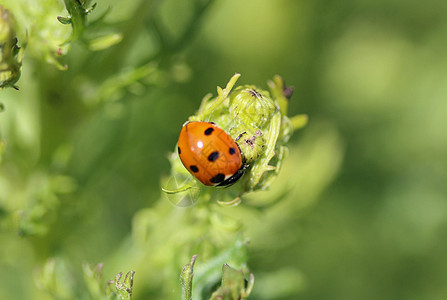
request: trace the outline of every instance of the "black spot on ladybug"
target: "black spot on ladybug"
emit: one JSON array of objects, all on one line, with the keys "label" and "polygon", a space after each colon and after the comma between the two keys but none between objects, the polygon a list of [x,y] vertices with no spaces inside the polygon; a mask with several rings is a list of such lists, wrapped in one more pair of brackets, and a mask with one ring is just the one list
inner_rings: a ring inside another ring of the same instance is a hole
[{"label": "black spot on ladybug", "polygon": [[219,156],[219,152],[217,151],[212,152],[208,157],[208,160],[212,162],[216,160]]},{"label": "black spot on ladybug", "polygon": [[193,165],[191,165],[190,168],[191,171],[195,173],[197,173],[199,170],[197,166]]},{"label": "black spot on ladybug", "polygon": [[215,130],[211,127],[207,128],[204,132],[204,134],[208,136],[208,135],[212,135],[210,134]]},{"label": "black spot on ladybug", "polygon": [[217,175],[210,179],[211,184],[212,183],[216,183],[214,184],[222,182],[225,178],[225,175],[221,173],[218,173]]},{"label": "black spot on ladybug", "polygon": [[233,154],[237,153],[236,152],[235,148],[231,147],[229,149],[229,154],[233,155]]},{"label": "black spot on ladybug", "polygon": [[178,149],[178,154],[181,154],[181,150],[179,146]]}]

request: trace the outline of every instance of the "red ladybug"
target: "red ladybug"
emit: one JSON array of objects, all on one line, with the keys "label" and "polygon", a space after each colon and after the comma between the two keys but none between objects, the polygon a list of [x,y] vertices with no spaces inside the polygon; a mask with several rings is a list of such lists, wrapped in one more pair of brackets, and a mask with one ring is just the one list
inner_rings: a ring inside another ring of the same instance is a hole
[{"label": "red ladybug", "polygon": [[184,125],[180,133],[178,144],[178,153],[181,160],[186,169],[201,182],[205,185],[210,186],[228,186],[234,184],[243,174],[244,165],[240,149],[236,142],[223,130],[211,122],[200,122],[189,122]]}]

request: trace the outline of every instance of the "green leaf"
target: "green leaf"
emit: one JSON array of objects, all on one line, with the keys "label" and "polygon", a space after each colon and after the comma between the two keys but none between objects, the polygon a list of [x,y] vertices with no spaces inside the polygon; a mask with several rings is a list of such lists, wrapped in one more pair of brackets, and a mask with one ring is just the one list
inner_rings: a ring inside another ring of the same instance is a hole
[{"label": "green leaf", "polygon": [[301,115],[297,115],[291,118],[292,125],[294,130],[297,130],[302,128],[306,126],[308,122],[308,116],[305,114],[299,114]]},{"label": "green leaf", "polygon": [[210,300],[240,300],[247,299],[251,292],[254,284],[254,275],[250,273],[248,283],[246,288],[245,285],[245,277],[243,271],[232,268],[227,264],[224,264],[222,268],[222,280],[221,285],[211,296]]},{"label": "green leaf", "polygon": [[222,265],[229,264],[237,268],[247,270],[246,264],[248,259],[248,241],[243,239],[239,234],[233,243],[226,246],[228,247],[223,249],[218,253],[216,254],[209,260],[196,266],[194,273],[195,274],[195,278],[193,290],[193,299],[201,299],[200,297],[209,287],[210,283],[216,283],[221,279],[222,271]]},{"label": "green leaf", "polygon": [[113,33],[108,35],[96,38],[88,41],[88,46],[90,50],[94,51],[98,51],[106,49],[111,47],[121,42],[123,37],[122,34],[118,33]]}]

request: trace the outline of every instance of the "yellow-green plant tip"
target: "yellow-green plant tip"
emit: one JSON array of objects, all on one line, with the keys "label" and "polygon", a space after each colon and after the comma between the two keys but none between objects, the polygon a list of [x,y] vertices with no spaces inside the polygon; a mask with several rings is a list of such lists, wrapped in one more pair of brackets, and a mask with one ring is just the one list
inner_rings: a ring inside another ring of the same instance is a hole
[{"label": "yellow-green plant tip", "polygon": [[268,81],[267,83],[272,93],[272,95],[276,100],[280,109],[282,114],[286,115],[287,114],[289,101],[284,92],[285,91],[285,87],[284,82],[281,76],[277,75],[275,75],[273,79],[273,80]]},{"label": "yellow-green plant tip", "polygon": [[67,64],[63,64],[57,60],[57,58],[52,54],[48,54],[47,53],[46,58],[47,63],[48,63],[54,66],[59,70],[61,71],[65,71],[68,70],[68,66]]},{"label": "yellow-green plant tip", "polygon": [[169,194],[174,194],[183,192],[188,190],[192,188],[196,184],[195,180],[191,177],[189,182],[184,185],[183,186],[173,190],[162,187],[161,190],[166,193]]},{"label": "yellow-green plant tip", "polygon": [[253,289],[255,281],[255,278],[253,273],[250,273],[247,285],[245,292],[245,296],[248,297],[251,293]]},{"label": "yellow-green plant tip", "polygon": [[291,118],[290,119],[294,130],[297,130],[302,128],[306,126],[308,122],[308,115],[304,114],[299,114],[301,115],[297,115]]},{"label": "yellow-green plant tip", "polygon": [[157,74],[158,70],[157,64],[153,63],[149,63],[144,65],[137,68],[128,70],[124,72],[112,76],[106,80],[92,97],[85,100],[91,105],[97,104],[103,101],[113,102],[118,100],[127,88],[128,89],[133,85],[134,85],[141,80],[143,80]]},{"label": "yellow-green plant tip", "polygon": [[219,85],[217,88],[217,92],[218,96],[216,100],[211,105],[207,110],[208,111],[212,114],[216,108],[217,108],[222,105],[222,104],[226,99],[230,93],[233,87],[241,75],[237,73],[236,74],[232,76],[230,80],[227,84],[224,90]]},{"label": "yellow-green plant tip", "polygon": [[225,97],[227,97],[234,86],[239,78],[240,78],[241,74],[237,73],[234,74],[236,75],[233,75],[227,84],[225,90]]},{"label": "yellow-green plant tip", "polygon": [[88,42],[88,46],[90,50],[94,51],[98,51],[106,49],[111,47],[121,42],[123,38],[122,34],[118,33],[115,33],[111,34],[93,39]]},{"label": "yellow-green plant tip", "polygon": [[241,197],[239,196],[237,197],[231,201],[228,202],[224,201],[217,200],[217,203],[222,206],[225,207],[229,207],[238,206],[242,201]]},{"label": "yellow-green plant tip", "polygon": [[265,168],[266,171],[272,171],[276,169],[276,167],[275,166],[267,165]]},{"label": "yellow-green plant tip", "polygon": [[220,106],[225,99],[224,94],[224,92],[221,87],[217,87],[217,92],[218,96],[207,110],[211,113],[214,112],[214,109]]},{"label": "yellow-green plant tip", "polygon": [[203,97],[203,98],[201,102],[201,104],[199,108],[198,113],[199,115],[204,110],[206,106],[209,102],[209,101],[212,97],[212,95],[213,94],[209,93],[207,94]]}]

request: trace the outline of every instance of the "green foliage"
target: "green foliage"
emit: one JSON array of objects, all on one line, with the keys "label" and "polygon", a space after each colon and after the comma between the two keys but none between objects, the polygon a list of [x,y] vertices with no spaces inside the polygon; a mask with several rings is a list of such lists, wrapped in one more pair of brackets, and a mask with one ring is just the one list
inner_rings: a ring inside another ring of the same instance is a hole
[{"label": "green foliage", "polygon": [[89,24],[87,22],[87,17],[96,7],[97,3],[95,3],[89,7],[91,1],[69,0],[64,0],[65,7],[70,15],[69,17],[58,16],[57,18],[63,25],[72,25],[72,34],[70,39],[66,41],[67,44],[78,40],[81,40],[90,50],[95,51],[103,50],[109,48],[122,41],[122,35],[119,33],[110,33],[106,35],[98,37],[93,37],[88,39],[83,36],[88,34],[87,30],[92,29],[95,31],[103,30],[101,21],[106,17],[108,10],[103,13],[104,14],[97,19]]},{"label": "green foliage", "polygon": [[83,273],[85,289],[75,288],[75,285],[79,285],[74,278],[65,261],[61,259],[56,259],[52,258],[47,260],[43,266],[36,271],[34,275],[36,286],[53,299],[77,299],[81,298],[111,300],[131,300],[133,283],[133,277],[136,272],[130,271],[124,277],[122,272],[118,273],[113,280],[109,280],[107,283],[103,281],[103,276],[102,272],[103,264],[101,263],[92,268],[88,264],[84,263],[83,268]]},{"label": "green foliage", "polygon": [[20,77],[20,68],[21,66],[23,49],[17,46],[17,39],[15,29],[15,22],[13,14],[1,5],[0,6],[0,90],[6,87],[11,87],[18,89],[14,84]]},{"label": "green foliage", "polygon": [[48,259],[45,263],[41,268],[42,269],[36,271],[35,276],[35,280],[37,287],[49,295],[52,299],[71,299],[76,298],[76,292],[73,286],[74,283],[66,263],[62,260]]},{"label": "green foliage", "polygon": [[245,280],[243,272],[233,269],[229,265],[225,264],[222,269],[222,281],[221,285],[218,290],[213,293],[210,299],[214,300],[219,299],[231,300],[234,299],[247,299],[250,294],[253,287],[254,282],[254,278],[253,274],[250,274],[250,279],[246,288]]},{"label": "green foliage", "polygon": [[86,27],[86,16],[96,7],[96,3],[91,6],[90,8],[86,8],[91,1],[87,0],[88,1],[72,0],[64,0],[65,7],[70,15],[70,17],[59,17],[57,18],[61,23],[66,25],[71,23],[72,27],[72,34],[71,41],[74,41],[78,39],[82,36],[84,31]]},{"label": "green foliage", "polygon": [[[236,270],[232,268],[227,264],[224,264],[222,268],[222,274],[221,276],[222,280],[221,284],[216,291],[213,292],[210,299],[247,299],[251,292],[254,282],[254,278],[253,274],[250,274],[250,279],[246,288],[246,281],[244,275],[243,270]],[[191,259],[191,262],[184,267],[180,276],[180,280],[183,287],[182,292],[182,300],[188,300],[192,299],[192,289],[194,273],[194,265],[198,255],[194,255]],[[209,281],[209,277],[204,279]],[[193,298],[197,299],[198,297]]]},{"label": "green foliage", "polygon": [[[102,271],[103,265],[102,263],[98,264],[93,268],[87,263],[83,263],[83,269],[84,281],[87,287],[87,289],[92,299],[104,299],[105,295],[103,277]],[[106,286],[108,287],[111,285],[109,284]],[[111,289],[109,293],[111,295]]]},{"label": "green foliage", "polygon": [[133,281],[133,277],[135,273],[134,271],[129,271],[122,280],[122,273],[117,274],[114,280],[109,281],[106,292],[106,299],[115,300],[131,300],[132,294]]}]

